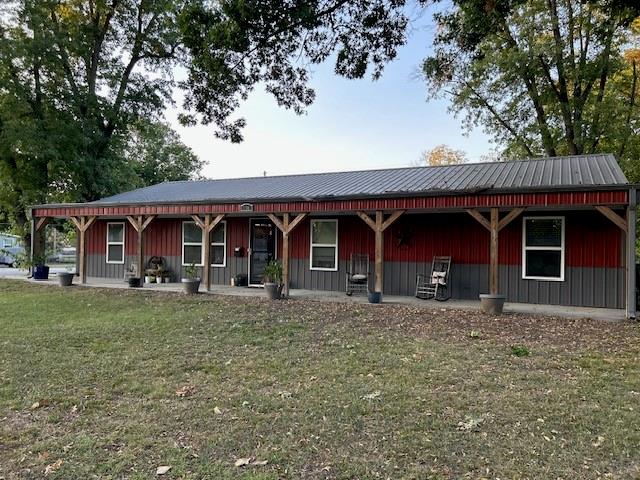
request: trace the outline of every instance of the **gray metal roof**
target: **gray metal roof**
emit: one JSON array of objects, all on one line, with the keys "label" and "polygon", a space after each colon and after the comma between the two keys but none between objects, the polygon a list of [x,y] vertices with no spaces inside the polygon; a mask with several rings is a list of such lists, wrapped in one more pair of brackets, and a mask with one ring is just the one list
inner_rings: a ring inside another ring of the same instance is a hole
[{"label": "gray metal roof", "polygon": [[358,171],[215,180],[167,182],[101,199],[93,204],[137,204],[160,203],[273,201],[309,200],[370,197],[467,193],[481,191],[547,190],[565,189],[570,190],[601,186],[606,187],[627,185],[628,182],[613,155],[603,154],[530,159],[506,162],[474,163],[434,167],[419,167]]}]

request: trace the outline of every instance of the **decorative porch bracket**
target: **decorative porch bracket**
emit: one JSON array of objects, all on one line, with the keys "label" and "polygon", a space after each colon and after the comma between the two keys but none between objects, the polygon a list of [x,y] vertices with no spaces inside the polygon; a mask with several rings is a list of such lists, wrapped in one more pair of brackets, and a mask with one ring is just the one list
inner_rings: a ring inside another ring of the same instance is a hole
[{"label": "decorative porch bracket", "polygon": [[490,245],[489,293],[495,295],[499,295],[499,232],[509,224],[522,213],[526,209],[523,207],[519,207],[512,210],[500,220],[499,217],[499,209],[493,206],[490,210],[490,220],[487,220],[484,215],[475,209],[466,209],[467,213],[469,214],[484,227],[489,231],[491,236]]},{"label": "decorative porch bracket", "polygon": [[289,294],[289,279],[290,275],[289,260],[290,253],[289,250],[289,236],[295,227],[299,225],[308,214],[306,213],[300,213],[296,215],[294,219],[290,221],[290,213],[284,213],[282,221],[274,214],[267,214],[267,216],[276,226],[281,231],[283,238],[283,254],[282,258],[283,278],[283,295],[288,298]]},{"label": "decorative porch bracket", "polygon": [[191,217],[197,225],[201,228],[202,232],[203,264],[203,268],[204,284],[207,291],[209,291],[211,284],[210,271],[211,267],[210,262],[210,251],[211,247],[210,242],[210,235],[213,230],[224,218],[224,214],[218,214],[214,219],[212,214],[205,214],[203,219],[198,215],[191,215]]},{"label": "decorative porch bracket", "polygon": [[86,284],[86,232],[96,219],[96,216],[88,216],[75,217],[73,216],[69,218],[74,224],[78,230],[79,234],[79,248],[78,265],[77,270],[82,284]]},{"label": "decorative porch bracket", "polygon": [[371,218],[368,214],[362,211],[355,212],[375,233],[375,261],[374,265],[375,275],[375,292],[382,293],[383,285],[384,231],[396,221],[406,210],[395,210],[385,221],[383,211],[379,210],[375,214],[375,220]]},{"label": "decorative porch bracket", "polygon": [[605,206],[595,206],[595,209],[611,221],[622,230],[625,234],[628,233],[627,220],[619,215],[609,207]]},{"label": "decorative porch bracket", "polygon": [[142,215],[135,216],[126,216],[129,222],[137,232],[137,252],[138,270],[137,274],[142,283],[145,274],[144,269],[143,237],[144,231],[148,226],[156,217],[155,215],[150,215],[146,217]]},{"label": "decorative porch bracket", "polygon": [[636,318],[635,268],[636,262],[635,254],[636,232],[636,190],[631,188],[629,196],[629,204],[626,214],[626,219],[619,215],[609,207],[605,206],[595,206],[595,209],[611,221],[625,233],[626,239],[626,284],[627,288],[626,297],[626,314],[627,318]]}]

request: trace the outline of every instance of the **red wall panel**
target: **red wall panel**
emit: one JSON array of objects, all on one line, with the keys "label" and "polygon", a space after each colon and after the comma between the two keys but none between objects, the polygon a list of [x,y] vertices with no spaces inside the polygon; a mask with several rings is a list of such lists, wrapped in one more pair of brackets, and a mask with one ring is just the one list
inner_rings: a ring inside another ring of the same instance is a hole
[{"label": "red wall panel", "polygon": [[[489,232],[466,213],[454,214],[405,214],[385,232],[384,256],[386,261],[409,262],[427,262],[435,255],[451,255],[455,263],[472,264],[481,264],[489,262]],[[623,233],[613,223],[597,212],[585,211],[565,213],[565,253],[567,266],[603,267],[624,267]],[[146,256],[181,256],[182,228],[182,219],[154,219],[145,232],[144,248]],[[367,253],[374,259],[374,232],[357,216],[339,216],[339,259],[348,260],[352,253]],[[499,246],[500,264],[518,265],[522,260],[522,216],[500,231]],[[246,254],[249,244],[249,218],[227,218],[227,256],[233,256],[234,247],[242,246]],[[310,219],[306,219],[293,231],[290,242],[292,258],[308,258],[310,245]],[[92,254],[106,254],[106,221],[96,221],[87,232],[87,253]],[[137,233],[126,220],[125,247],[127,255],[135,255]],[[278,235],[278,256],[281,257],[282,247],[281,235]]]},{"label": "red wall panel", "polygon": [[[413,215],[409,214],[402,217],[385,231],[384,261],[409,262],[426,262],[436,255],[451,255],[454,262],[465,264],[481,264],[489,262],[489,232],[468,214],[428,214]],[[623,263],[622,235],[620,229],[597,212],[570,212],[565,215],[565,253],[567,266],[608,267],[622,267]],[[373,231],[358,217],[340,216],[339,221],[339,256],[341,260],[348,260],[352,253],[367,253],[373,261],[375,243]],[[522,216],[500,231],[499,244],[499,264],[518,265],[522,260]],[[310,245],[310,221],[306,220],[293,231],[291,242],[291,254],[293,258],[308,258]]]}]

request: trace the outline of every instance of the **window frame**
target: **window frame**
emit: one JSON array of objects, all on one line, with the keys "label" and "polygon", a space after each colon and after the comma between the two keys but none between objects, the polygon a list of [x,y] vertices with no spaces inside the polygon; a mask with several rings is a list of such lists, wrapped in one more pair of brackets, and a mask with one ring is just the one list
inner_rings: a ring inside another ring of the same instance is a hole
[{"label": "window frame", "polygon": [[[106,235],[106,249],[105,256],[106,264],[112,264],[121,265],[125,263],[126,251],[125,252],[126,232],[126,222],[107,222]],[[122,235],[122,242],[113,242],[109,241],[109,230],[111,225],[121,225],[123,234]],[[114,245],[122,246],[122,261],[115,261],[109,260],[109,247]]]},{"label": "window frame", "polygon": [[[216,264],[212,263],[212,257],[210,260],[211,264],[210,265],[211,267],[220,268],[225,268],[227,263],[227,224],[226,220],[221,220],[216,227],[217,229],[220,225],[224,225],[224,239],[222,243],[216,242],[211,241],[209,246],[210,250],[212,246],[222,246],[224,251],[223,260],[223,264]],[[203,259],[202,262],[203,264]]]},{"label": "window frame", "polygon": [[[339,226],[338,218],[328,218],[326,219],[311,219],[310,224],[310,245],[309,266],[311,271],[338,271],[339,267],[338,262]],[[313,225],[320,222],[330,223],[335,223],[336,229],[335,240],[335,244],[315,243],[313,241]],[[334,268],[320,267],[313,267],[313,251],[314,247],[326,247],[335,248],[334,264]]]},{"label": "window frame", "polygon": [[[549,281],[556,282],[563,282],[565,278],[565,216],[524,216],[522,222],[522,279],[527,280]],[[527,220],[561,220],[561,244],[559,247],[549,246],[526,246],[526,230]],[[527,252],[529,251],[560,251],[560,277],[533,276],[527,276],[526,268]]]},{"label": "window frame", "polygon": [[195,221],[184,220],[182,223],[181,234],[181,245],[182,243],[181,252],[181,266],[190,266],[192,263],[185,263],[185,246],[198,246],[201,248],[201,252],[200,261],[194,265],[197,267],[203,267],[204,263],[204,252],[201,238],[199,242],[185,242],[185,224],[192,224],[196,226],[201,231],[203,230],[197,225]]}]

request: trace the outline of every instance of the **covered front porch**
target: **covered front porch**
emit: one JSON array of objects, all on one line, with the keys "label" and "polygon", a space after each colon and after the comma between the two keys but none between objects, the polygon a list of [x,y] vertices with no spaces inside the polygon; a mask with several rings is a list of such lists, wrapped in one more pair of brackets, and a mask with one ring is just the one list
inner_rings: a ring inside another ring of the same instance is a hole
[{"label": "covered front porch", "polygon": [[[582,307],[570,307],[558,305],[547,305],[511,302],[507,302],[504,309],[505,313],[527,314],[549,316],[563,318],[588,318],[609,321],[621,321],[625,319],[625,310],[617,309]],[[410,306],[431,311],[465,310],[470,311],[480,310],[480,303],[476,300],[451,299],[445,302],[441,302],[400,295],[384,295],[385,303]],[[289,293],[289,301],[304,300],[352,304],[368,304],[367,297],[363,295],[346,296],[343,292],[300,289],[291,289]],[[264,290],[258,287],[236,287],[225,285],[212,285],[208,291],[201,285],[200,294],[231,296],[236,297],[254,297],[266,298]],[[131,290],[125,281],[97,277],[87,277],[85,284],[74,284],[73,288],[96,288],[120,290],[125,289]],[[173,282],[161,284],[145,284],[144,288],[135,289],[140,292],[153,292],[153,294],[172,293],[182,293],[183,289],[181,283]],[[43,285],[57,286],[58,282],[55,271],[47,281],[38,281],[27,278],[27,272],[14,272],[5,276],[0,269],[0,278],[15,279]]]}]

